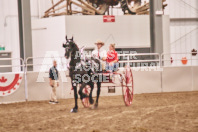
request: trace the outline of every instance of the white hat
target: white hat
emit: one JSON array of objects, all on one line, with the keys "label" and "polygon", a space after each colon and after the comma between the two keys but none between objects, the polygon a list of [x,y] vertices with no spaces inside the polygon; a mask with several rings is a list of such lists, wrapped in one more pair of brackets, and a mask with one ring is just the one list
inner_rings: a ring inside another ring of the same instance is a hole
[{"label": "white hat", "polygon": [[94,43],[97,45],[97,44],[101,44],[103,47],[104,44],[105,43],[100,40],[98,40]]}]

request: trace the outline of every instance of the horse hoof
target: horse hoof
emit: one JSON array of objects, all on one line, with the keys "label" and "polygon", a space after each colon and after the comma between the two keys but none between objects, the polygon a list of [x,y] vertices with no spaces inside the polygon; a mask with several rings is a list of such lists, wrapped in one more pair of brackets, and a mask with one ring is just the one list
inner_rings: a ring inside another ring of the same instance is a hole
[{"label": "horse hoof", "polygon": [[91,105],[94,104],[94,100],[93,99],[89,99],[89,101]]},{"label": "horse hoof", "polygon": [[97,109],[98,108],[98,104],[97,103],[91,108],[93,109]]},{"label": "horse hoof", "polygon": [[73,113],[77,113],[78,111],[78,109],[73,108],[73,110],[72,108],[70,112]]}]

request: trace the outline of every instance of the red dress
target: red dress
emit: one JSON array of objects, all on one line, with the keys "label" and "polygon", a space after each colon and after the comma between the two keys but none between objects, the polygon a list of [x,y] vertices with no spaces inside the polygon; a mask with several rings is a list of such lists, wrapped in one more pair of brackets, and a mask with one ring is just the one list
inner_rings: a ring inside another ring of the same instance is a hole
[{"label": "red dress", "polygon": [[107,57],[106,61],[109,63],[116,60],[117,62],[118,60],[117,52],[115,50],[113,51],[108,51],[107,53]]}]

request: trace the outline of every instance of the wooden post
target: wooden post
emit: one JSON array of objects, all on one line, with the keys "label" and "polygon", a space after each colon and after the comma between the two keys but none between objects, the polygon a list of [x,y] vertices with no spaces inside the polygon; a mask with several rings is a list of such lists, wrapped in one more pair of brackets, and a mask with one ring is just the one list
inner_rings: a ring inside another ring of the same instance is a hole
[{"label": "wooden post", "polygon": [[56,6],[63,2],[65,0],[61,0],[58,2],[53,6],[46,11],[44,12],[47,13],[48,12]]},{"label": "wooden post", "polygon": [[93,10],[97,13],[99,13],[99,11],[92,6],[88,4],[82,0],[77,0],[79,1],[86,6]]},{"label": "wooden post", "polygon": [[68,7],[69,5],[69,0],[67,0],[66,5],[66,11],[68,15],[69,13]]},{"label": "wooden post", "polygon": [[53,10],[48,12],[48,14],[56,11],[66,7],[66,4],[63,5]]},{"label": "wooden post", "polygon": [[55,13],[54,6],[54,1],[52,0],[51,1],[53,8],[53,13]]},{"label": "wooden post", "polygon": [[70,10],[70,15],[72,15],[72,4],[73,3],[69,2]]},{"label": "wooden post", "polygon": [[95,14],[95,12],[91,9],[85,6],[79,4],[73,1],[71,1],[71,3],[76,5],[89,12],[92,14]]}]

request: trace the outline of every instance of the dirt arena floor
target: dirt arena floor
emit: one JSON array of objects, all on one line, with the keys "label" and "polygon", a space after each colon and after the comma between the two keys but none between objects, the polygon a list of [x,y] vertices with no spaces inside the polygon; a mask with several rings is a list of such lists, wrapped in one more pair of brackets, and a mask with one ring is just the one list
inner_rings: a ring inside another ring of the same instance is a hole
[{"label": "dirt arena floor", "polygon": [[74,99],[60,100],[59,104],[56,105],[50,104],[46,101],[38,102],[33,102],[10,104],[4,104],[0,105],[0,132],[20,131],[31,132],[43,131],[42,132],[48,131],[57,132],[85,132],[105,132],[109,131],[114,132],[181,132],[198,132],[198,92],[187,92],[183,93],[174,93],[152,94],[143,94],[134,96],[134,100],[132,105],[128,107],[125,107],[121,96],[101,97],[100,99],[99,108],[95,110],[85,108],[84,109],[79,99],[79,113],[70,113],[70,109],[74,106]]}]

